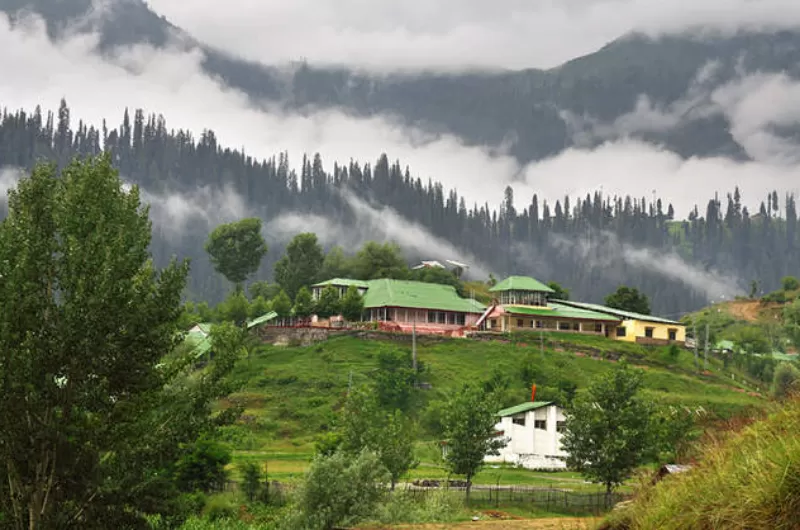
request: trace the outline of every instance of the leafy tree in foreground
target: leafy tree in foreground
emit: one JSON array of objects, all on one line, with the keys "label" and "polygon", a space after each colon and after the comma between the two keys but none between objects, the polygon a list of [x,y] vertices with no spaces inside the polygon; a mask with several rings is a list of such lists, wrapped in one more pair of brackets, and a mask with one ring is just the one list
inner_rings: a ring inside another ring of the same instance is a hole
[{"label": "leafy tree in foreground", "polygon": [[189,359],[168,357],[179,341],[177,325],[188,266],[174,262],[161,271],[154,268],[148,252],[152,232],[146,208],[142,208],[136,186],[126,192],[107,155],[70,164],[58,179],[54,165],[39,165],[9,193],[8,215],[0,224],[0,459],[7,494],[0,498],[4,523],[15,528],[116,528],[141,526],[143,514],[158,513],[168,516],[178,511],[178,489],[171,478],[183,444],[190,443],[234,417],[236,411],[212,418],[210,404],[230,391],[224,380],[239,352],[240,331],[213,335],[215,358],[200,376],[188,377]]},{"label": "leafy tree in foreground", "polygon": [[498,407],[493,398],[479,387],[467,384],[460,389],[448,402],[444,409],[442,418],[443,434],[447,442],[446,463],[452,473],[466,476],[467,484],[467,500],[470,494],[472,477],[484,466],[484,456],[500,454],[498,450],[506,446],[506,440],[495,437],[495,426],[498,420],[497,413]]},{"label": "leafy tree in foreground", "polygon": [[307,319],[312,315],[314,307],[312,296],[308,288],[302,287],[298,292],[295,300],[294,309],[294,315],[300,319]]},{"label": "leafy tree in foreground", "polygon": [[357,288],[351,285],[347,290],[346,294],[341,300],[341,311],[343,316],[347,321],[352,322],[361,321],[364,310],[364,302],[363,298],[359,293]]},{"label": "leafy tree in foreground", "polygon": [[224,320],[232,322],[239,326],[243,325],[247,320],[250,313],[250,304],[243,292],[239,290],[232,293],[218,308],[219,317]]},{"label": "leafy tree in foreground", "polygon": [[349,526],[371,515],[384,495],[384,484],[389,478],[386,470],[374,453],[362,450],[356,457],[338,451],[330,456],[316,456],[307,473],[299,495],[298,504],[301,520],[296,522],[297,526],[308,529],[330,530],[336,527],[344,527]]},{"label": "leafy tree in foreground", "polygon": [[551,281],[547,285],[555,292],[549,296],[556,300],[569,300],[570,294],[569,289],[565,288],[556,282]]},{"label": "leafy tree in foreground", "polygon": [[294,298],[302,287],[309,287],[317,281],[322,268],[325,256],[322,248],[318,242],[316,234],[312,233],[304,233],[296,235],[287,246],[285,255],[275,264],[274,269],[275,280],[286,292],[290,298]]},{"label": "leafy tree in foreground", "polygon": [[412,365],[411,353],[392,350],[383,350],[378,353],[378,368],[375,374],[375,386],[378,400],[381,406],[387,410],[393,410],[398,409],[405,412],[409,410],[413,396],[416,375],[413,370]]},{"label": "leafy tree in foreground", "polygon": [[409,273],[408,266],[398,245],[391,243],[381,244],[370,240],[358,252],[354,261],[354,271],[359,279],[365,280],[385,278],[400,279],[406,279]]},{"label": "leafy tree in foreground", "polygon": [[402,475],[418,464],[414,454],[414,443],[416,431],[414,423],[399,410],[388,412],[380,407],[375,393],[369,388],[358,388],[352,390],[348,396],[339,424],[336,437],[328,438],[328,442],[335,442],[335,447],[348,454],[355,455],[366,449],[376,453],[384,467],[388,470],[392,489]]},{"label": "leafy tree in foreground", "polygon": [[642,384],[642,375],[622,362],[612,370],[603,374],[592,383],[586,393],[578,396],[568,411],[565,431],[562,441],[563,448],[568,454],[568,465],[580,471],[588,478],[603,483],[609,493],[626,479],[635,468],[643,464],[657,449],[651,422],[654,412],[654,406],[639,394]]},{"label": "leafy tree in foreground", "polygon": [[335,287],[329,285],[323,289],[318,300],[317,301],[314,309],[317,315],[321,318],[326,319],[338,314],[341,312],[341,302],[338,291]]},{"label": "leafy tree in foreground", "polygon": [[605,302],[606,306],[620,310],[649,315],[651,311],[649,299],[645,294],[640,292],[637,288],[633,288],[625,286],[619,286],[616,291],[605,298]]},{"label": "leafy tree in foreground", "polygon": [[236,285],[237,290],[241,290],[243,282],[258,269],[264,256],[268,249],[261,233],[262,223],[259,218],[247,218],[236,222],[220,225],[213,230],[205,244],[205,248],[215,269],[227,279]]},{"label": "leafy tree in foreground", "polygon": [[179,487],[184,491],[189,492],[199,491],[208,492],[222,490],[227,477],[225,466],[231,462],[231,454],[222,444],[205,437],[187,446],[186,452],[176,465],[176,474]]},{"label": "leafy tree in foreground", "polygon": [[272,310],[277,313],[278,316],[281,320],[287,318],[291,315],[292,305],[291,301],[285,291],[281,290],[279,294],[272,301]]}]

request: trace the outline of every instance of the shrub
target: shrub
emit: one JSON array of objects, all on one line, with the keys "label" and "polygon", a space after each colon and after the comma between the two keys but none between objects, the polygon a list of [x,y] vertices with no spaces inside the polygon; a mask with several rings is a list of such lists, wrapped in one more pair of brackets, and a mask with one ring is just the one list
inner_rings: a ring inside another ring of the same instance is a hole
[{"label": "shrub", "polygon": [[782,287],[784,291],[794,291],[800,288],[800,281],[795,277],[791,276],[787,276],[782,279]]},{"label": "shrub", "polygon": [[215,495],[209,497],[203,510],[203,516],[212,521],[236,517],[239,507],[233,494],[227,493]]},{"label": "shrub", "polygon": [[773,396],[777,399],[784,399],[793,393],[800,389],[800,371],[793,364],[786,362],[782,362],[778,366],[774,373],[774,377],[771,391]]},{"label": "shrub", "polygon": [[300,491],[297,505],[303,528],[329,530],[337,526],[351,525],[372,515],[385,492],[383,484],[389,481],[388,474],[376,455],[365,451],[353,459],[338,451],[330,456],[317,456],[308,471]]}]

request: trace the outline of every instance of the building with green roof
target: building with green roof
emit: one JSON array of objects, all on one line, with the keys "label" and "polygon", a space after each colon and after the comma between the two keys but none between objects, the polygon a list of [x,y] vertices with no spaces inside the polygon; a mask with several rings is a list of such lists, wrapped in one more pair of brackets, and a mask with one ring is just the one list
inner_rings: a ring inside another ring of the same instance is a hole
[{"label": "building with green roof", "polygon": [[547,300],[549,295],[554,294],[555,291],[541,282],[533,278],[524,276],[510,276],[491,288],[490,292],[495,293],[500,303],[504,305],[514,305],[547,307]]},{"label": "building with green roof", "polygon": [[342,278],[336,278],[315,284],[312,287],[312,296],[314,300],[319,300],[322,292],[325,288],[330,286],[336,289],[341,297],[345,295],[350,286],[355,286],[361,295],[363,296],[369,287],[369,283],[366,281]]},{"label": "building with green roof", "polygon": [[364,296],[365,318],[370,321],[383,321],[394,322],[402,326],[417,325],[423,331],[428,328],[445,326],[460,327],[473,325],[485,310],[486,306],[475,300],[460,297],[454,286],[422,282],[385,279],[367,281],[368,287]]},{"label": "building with green roof", "polygon": [[501,410],[496,414],[499,418],[495,426],[496,436],[505,439],[506,445],[495,455],[486,456],[484,460],[488,462],[503,462],[531,469],[565,469],[567,453],[562,449],[562,439],[566,419],[563,409],[554,402],[548,401],[531,401]]},{"label": "building with green roof", "polygon": [[685,344],[686,338],[686,326],[680,322],[665,318],[626,311],[595,304],[571,301],[561,301],[562,304],[576,309],[585,310],[608,315],[621,320],[620,324],[616,327],[614,336],[617,340],[655,345],[678,344]]}]

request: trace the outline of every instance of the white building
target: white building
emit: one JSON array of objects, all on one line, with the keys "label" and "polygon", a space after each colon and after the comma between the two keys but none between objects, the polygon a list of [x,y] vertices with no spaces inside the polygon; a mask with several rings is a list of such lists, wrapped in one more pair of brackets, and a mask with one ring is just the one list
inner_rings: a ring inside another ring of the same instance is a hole
[{"label": "white building", "polygon": [[527,402],[498,412],[501,420],[496,424],[497,436],[505,438],[508,444],[500,450],[500,455],[485,456],[485,462],[503,462],[521,466],[530,469],[566,469],[565,459],[568,454],[561,449],[561,439],[565,423],[564,410],[552,402]]}]

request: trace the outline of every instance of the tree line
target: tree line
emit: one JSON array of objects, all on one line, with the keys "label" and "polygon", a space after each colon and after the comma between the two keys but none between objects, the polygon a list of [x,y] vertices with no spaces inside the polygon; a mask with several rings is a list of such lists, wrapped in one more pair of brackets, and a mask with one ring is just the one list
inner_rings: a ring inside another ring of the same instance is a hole
[{"label": "tree line", "polygon": [[[725,196],[699,200],[684,222],[666,200],[660,198],[610,197],[597,192],[578,199],[568,197],[551,203],[535,195],[518,202],[510,186],[501,205],[470,203],[454,189],[448,191],[439,183],[412,174],[412,170],[382,154],[374,164],[355,161],[325,167],[320,155],[303,156],[296,172],[286,152],[263,161],[219,144],[214,131],[205,131],[197,138],[189,131],[168,129],[165,118],[140,111],[126,112],[118,128],[71,122],[69,106],[62,101],[57,113],[4,110],[0,130],[0,166],[15,166],[30,169],[41,157],[56,161],[62,168],[75,156],[95,155],[107,149],[123,176],[154,194],[173,192],[188,193],[204,185],[221,189],[227,185],[247,199],[247,206],[266,222],[288,212],[319,214],[345,226],[356,226],[359,218],[339,191],[345,190],[388,207],[489,264],[497,275],[518,274],[545,277],[570,287],[575,298],[598,303],[621,282],[650,293],[653,312],[664,314],[680,313],[706,305],[706,296],[681,281],[626,262],[618,245],[625,243],[667,253],[673,251],[702,270],[719,270],[741,279],[744,290],[753,281],[759,282],[759,290],[772,290],[800,265],[795,198],[771,192],[762,202],[757,212],[749,212],[737,188]],[[219,302],[228,290],[223,280],[210,273],[214,269],[203,248],[211,228],[201,223],[189,225],[180,237],[170,236],[165,227],[155,226],[152,248],[157,264],[166,264],[173,255],[190,258],[193,264],[188,286],[191,298]],[[269,280],[281,252],[268,252],[255,278]],[[405,253],[406,262],[420,258],[446,259],[450,256],[422,256]]]}]

